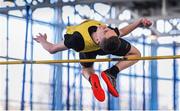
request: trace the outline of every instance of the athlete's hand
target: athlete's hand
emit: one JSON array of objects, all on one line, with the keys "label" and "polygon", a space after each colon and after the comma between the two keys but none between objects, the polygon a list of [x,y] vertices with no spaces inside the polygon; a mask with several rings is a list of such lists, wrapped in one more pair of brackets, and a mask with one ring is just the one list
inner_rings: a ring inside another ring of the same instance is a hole
[{"label": "athlete's hand", "polygon": [[36,38],[32,38],[39,43],[47,41],[47,37],[46,33],[44,34],[39,33],[39,35],[36,35]]},{"label": "athlete's hand", "polygon": [[140,21],[140,27],[150,27],[152,25],[152,21],[146,18],[141,18]]}]

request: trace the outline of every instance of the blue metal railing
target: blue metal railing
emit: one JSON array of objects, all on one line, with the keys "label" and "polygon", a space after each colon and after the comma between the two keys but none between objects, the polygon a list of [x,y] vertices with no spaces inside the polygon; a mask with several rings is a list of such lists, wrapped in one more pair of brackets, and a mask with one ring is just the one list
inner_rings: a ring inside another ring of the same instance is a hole
[{"label": "blue metal railing", "polygon": [[[24,61],[28,60],[27,59],[27,46],[28,34],[29,20],[29,12],[30,6],[27,5],[26,8],[26,27],[25,42],[24,57]],[[24,99],[25,91],[25,87],[26,73],[26,64],[24,64],[23,71],[23,75],[22,88],[21,103],[21,110],[24,110],[24,106],[25,100]]]}]

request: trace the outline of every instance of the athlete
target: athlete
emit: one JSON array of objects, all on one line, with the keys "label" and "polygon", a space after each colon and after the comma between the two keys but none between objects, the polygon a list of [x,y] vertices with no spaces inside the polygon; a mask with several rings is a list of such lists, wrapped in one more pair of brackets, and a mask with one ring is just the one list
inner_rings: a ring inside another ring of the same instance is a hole
[{"label": "athlete", "polygon": [[[152,25],[152,23],[149,19],[145,18],[141,18],[137,20],[136,20],[132,23],[128,25],[121,29],[115,28],[108,26],[101,22],[94,20],[87,20],[78,25],[72,26],[67,26],[67,31],[65,35],[64,36],[64,40],[63,40],[56,44],[51,43],[47,41],[47,36],[48,35],[39,33],[34,40],[41,44],[43,48],[49,52],[49,53],[53,54],[57,52],[62,51],[69,49],[73,49],[78,52],[79,52],[79,55],[80,59],[95,59],[97,55],[106,55],[110,54],[118,56],[133,57],[140,57],[141,55],[140,51],[128,42],[122,38],[124,36],[128,34],[138,27],[148,27]],[[138,61],[118,61],[114,66],[101,72],[101,76],[103,80],[104,80],[111,95],[115,97],[119,97],[119,93],[116,89],[116,80],[118,73],[124,69],[125,69],[136,63]],[[105,95],[104,91],[101,86],[100,83],[98,76],[95,72],[93,66],[93,62],[89,62],[91,63],[81,63],[82,67],[82,72],[83,76],[91,83],[93,93],[96,99],[102,102],[103,101],[105,100]]]}]

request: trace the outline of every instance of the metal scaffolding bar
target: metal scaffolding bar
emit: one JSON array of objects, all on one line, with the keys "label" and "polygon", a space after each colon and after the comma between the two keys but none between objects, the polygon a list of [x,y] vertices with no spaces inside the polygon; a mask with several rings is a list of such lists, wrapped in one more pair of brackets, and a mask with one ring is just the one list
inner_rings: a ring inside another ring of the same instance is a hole
[{"label": "metal scaffolding bar", "polygon": [[[30,7],[28,6],[26,6],[26,29],[25,42],[24,57],[24,61],[28,60],[27,59],[27,45],[28,35],[29,21],[29,17],[30,11],[29,13]],[[25,87],[26,73],[26,64],[24,64],[23,71],[23,79],[22,83],[23,81],[22,85],[22,89],[21,102],[21,110],[24,110],[24,106],[25,100],[24,101],[25,96],[24,98],[25,92]]]},{"label": "metal scaffolding bar", "polygon": [[[177,102],[178,100],[178,95],[177,91],[179,90],[177,90],[178,88],[177,75],[177,71],[176,67],[177,69],[176,65],[176,61],[174,58],[173,63],[173,110],[177,110],[178,106]],[[176,44],[177,43],[173,42],[173,55],[177,54],[176,53]]]},{"label": "metal scaffolding bar", "polygon": [[[145,79],[146,81],[145,76],[145,60],[143,60],[143,68],[142,66],[143,72],[143,82],[142,80],[143,84],[143,90],[142,94],[143,98],[143,108],[141,109],[146,110],[146,96],[145,92],[146,94],[145,88],[146,90],[145,85],[146,87],[146,83]],[[143,51],[143,56],[145,56],[145,35],[143,35],[143,45],[142,43]]]}]

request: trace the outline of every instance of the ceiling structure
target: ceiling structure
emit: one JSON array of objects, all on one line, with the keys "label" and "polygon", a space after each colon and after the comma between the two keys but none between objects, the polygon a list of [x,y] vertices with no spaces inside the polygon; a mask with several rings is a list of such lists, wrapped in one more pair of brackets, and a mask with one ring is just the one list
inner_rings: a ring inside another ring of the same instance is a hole
[{"label": "ceiling structure", "polygon": [[25,9],[25,5],[30,5],[32,10],[33,9],[45,7],[58,7],[66,5],[86,4],[89,4],[98,3],[98,2],[107,4],[119,7],[119,8],[126,7],[138,13],[138,15],[143,16],[161,16],[159,15],[166,16],[178,16],[180,12],[180,0],[70,0],[70,2],[62,2],[62,0],[23,0],[15,0],[15,4],[11,6],[7,6],[4,2],[3,0],[0,0],[0,13],[6,13],[10,10],[20,10]]},{"label": "ceiling structure", "polygon": [[[116,9],[120,12],[125,9],[128,9],[132,11],[133,18],[135,19],[144,16],[142,17],[147,17],[153,19],[151,20],[165,19],[170,20],[168,19],[180,18],[180,0],[14,0],[14,3],[10,5],[7,5],[7,3],[3,1],[5,0],[0,0],[0,13],[6,14],[9,12],[7,11],[16,10],[25,10],[27,5],[31,7],[32,10],[34,10],[38,8],[49,7],[55,8],[56,7],[61,7],[67,5],[78,5],[76,4],[85,5],[92,5],[96,3],[101,3],[108,4],[108,5],[116,7]],[[110,24],[112,23],[116,24],[120,24],[120,22],[123,22],[116,19],[117,17],[114,19],[106,19],[105,21]],[[155,27],[151,27],[152,32],[157,35],[162,35],[157,31]],[[70,2],[65,2],[65,1],[69,1]],[[117,12],[117,16],[119,15]]]}]

